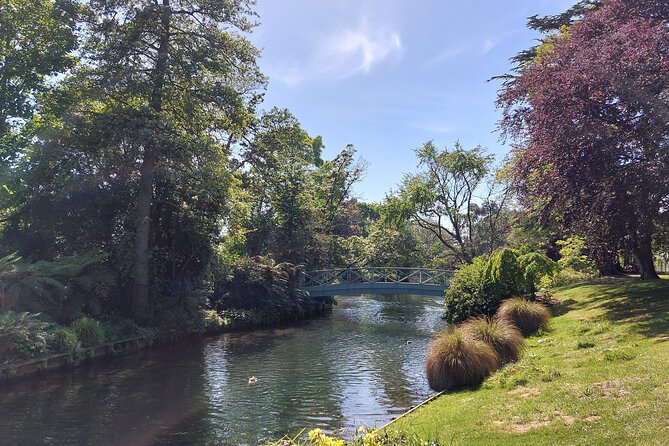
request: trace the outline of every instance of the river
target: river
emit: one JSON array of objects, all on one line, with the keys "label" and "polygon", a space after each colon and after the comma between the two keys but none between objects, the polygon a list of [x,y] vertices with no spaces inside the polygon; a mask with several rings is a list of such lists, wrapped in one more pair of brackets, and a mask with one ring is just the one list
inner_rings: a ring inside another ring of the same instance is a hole
[{"label": "river", "polygon": [[[155,347],[129,356],[102,360],[82,367],[0,385],[0,445],[254,445],[280,437],[285,433],[297,434],[303,427],[318,428],[350,438],[358,426],[380,426],[431,395],[422,370],[429,337],[443,325],[441,302],[431,297],[405,296],[338,297],[339,303],[328,316],[295,327],[231,334]],[[255,384],[247,383],[250,376],[258,378]]]}]

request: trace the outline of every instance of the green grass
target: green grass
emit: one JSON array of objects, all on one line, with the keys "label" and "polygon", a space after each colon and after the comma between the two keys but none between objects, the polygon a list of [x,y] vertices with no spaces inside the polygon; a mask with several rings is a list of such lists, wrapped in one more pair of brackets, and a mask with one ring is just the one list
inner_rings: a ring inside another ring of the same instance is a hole
[{"label": "green grass", "polygon": [[527,350],[519,362],[510,364],[487,379],[480,388],[446,394],[422,408],[390,425],[388,429],[416,434],[427,440],[438,438],[444,444],[488,444],[642,445],[667,444],[669,440],[669,281],[644,282],[629,278],[602,280],[560,288],[553,295],[563,303],[555,308],[550,330],[529,338]]}]

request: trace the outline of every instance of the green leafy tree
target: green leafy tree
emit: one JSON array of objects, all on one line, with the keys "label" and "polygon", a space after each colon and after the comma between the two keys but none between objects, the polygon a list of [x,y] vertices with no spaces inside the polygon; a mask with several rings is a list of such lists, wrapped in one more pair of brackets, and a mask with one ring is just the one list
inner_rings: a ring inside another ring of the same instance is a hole
[{"label": "green leafy tree", "polygon": [[307,223],[310,216],[308,186],[308,173],[322,163],[320,156],[322,143],[319,137],[312,138],[302,129],[298,120],[288,111],[275,108],[264,114],[254,123],[251,134],[246,136],[242,146],[240,164],[241,169],[242,185],[248,205],[248,211],[245,225],[247,234],[247,244],[248,254],[252,256],[271,254],[281,261],[296,263],[304,262],[304,250],[308,242]]},{"label": "green leafy tree", "polygon": [[51,89],[48,80],[63,73],[75,65],[76,59],[71,53],[76,48],[75,21],[78,9],[76,2],[65,0],[0,0],[0,222],[11,220],[17,214],[25,211],[23,206],[14,206],[12,195],[19,192],[10,186],[9,177],[15,164],[21,157],[22,149],[30,138],[30,134],[24,131],[23,125],[33,114],[40,103],[39,96],[47,93]]},{"label": "green leafy tree", "polygon": [[[265,82],[255,63],[258,52],[243,35],[254,27],[250,2],[243,0],[186,1],[182,0],[140,1],[121,0],[113,1],[90,1],[84,23],[86,37],[82,52],[87,62],[78,72],[76,82],[87,90],[78,112],[92,120],[122,110],[123,116],[114,116],[118,125],[112,129],[112,140],[103,141],[107,149],[125,155],[124,162],[133,159],[141,161],[133,166],[132,181],[136,181],[134,210],[136,223],[134,239],[132,309],[137,319],[148,320],[151,314],[150,287],[152,224],[157,217],[151,213],[160,199],[160,187],[188,188],[189,171],[197,171],[196,178],[212,178],[224,170],[225,151],[235,137],[239,137],[252,116],[253,106],[259,99],[257,89]],[[201,196],[194,195],[178,204],[196,206]],[[208,181],[208,187],[226,188],[218,180]]]},{"label": "green leafy tree", "polygon": [[503,243],[505,229],[501,223],[508,196],[508,189],[492,183],[490,174],[493,157],[485,154],[484,148],[478,147],[467,150],[457,142],[453,150],[438,150],[431,141],[416,150],[422,172],[406,175],[398,192],[387,198],[387,209],[385,215],[387,222],[398,223],[410,221],[433,234],[456,259],[458,263],[471,263],[474,257],[485,252],[491,252]]}]

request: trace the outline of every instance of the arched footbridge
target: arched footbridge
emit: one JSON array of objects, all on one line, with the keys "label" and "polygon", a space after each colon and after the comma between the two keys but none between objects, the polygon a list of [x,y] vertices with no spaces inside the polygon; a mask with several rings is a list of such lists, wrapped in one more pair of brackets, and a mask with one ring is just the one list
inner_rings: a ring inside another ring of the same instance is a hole
[{"label": "arched footbridge", "polygon": [[300,274],[299,288],[314,297],[342,295],[375,294],[410,294],[434,296],[442,296],[447,288],[454,273],[453,271],[418,268],[388,267],[356,267],[351,268],[304,271]]}]

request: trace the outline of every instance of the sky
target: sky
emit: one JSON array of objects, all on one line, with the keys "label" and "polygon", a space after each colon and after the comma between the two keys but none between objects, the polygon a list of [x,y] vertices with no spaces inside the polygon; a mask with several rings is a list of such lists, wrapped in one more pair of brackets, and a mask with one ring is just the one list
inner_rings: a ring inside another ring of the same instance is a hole
[{"label": "sky", "polygon": [[501,162],[508,150],[495,129],[501,114],[494,104],[501,82],[488,79],[510,71],[509,57],[534,44],[538,34],[526,29],[527,16],[561,13],[576,1],[574,0],[257,0],[256,9],[260,24],[249,38],[263,52],[258,64],[270,80],[262,109],[277,107],[290,109],[311,136],[322,135],[325,146],[324,159],[332,158],[348,144],[353,144],[359,156],[369,164],[365,177],[354,189],[355,197],[367,201],[381,201],[389,191],[397,188],[404,174],[417,169],[414,149],[431,139],[440,148],[452,148],[456,140],[468,148],[481,144]]}]

